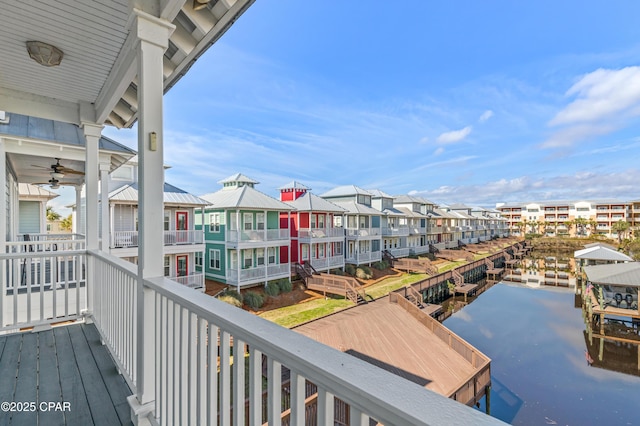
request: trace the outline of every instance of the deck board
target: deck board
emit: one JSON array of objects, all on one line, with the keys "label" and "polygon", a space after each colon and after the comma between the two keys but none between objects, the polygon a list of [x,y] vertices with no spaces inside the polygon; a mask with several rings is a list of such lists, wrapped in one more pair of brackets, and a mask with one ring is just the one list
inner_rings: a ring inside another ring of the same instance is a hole
[{"label": "deck board", "polygon": [[385,299],[363,305],[296,327],[293,330],[347,353],[353,355],[441,394],[447,395],[463,383],[475,370],[466,360],[400,307],[390,303]]},{"label": "deck board", "polygon": [[131,424],[129,407],[126,398],[132,393],[119,373],[106,348],[100,344],[100,339],[95,326],[87,324],[76,324],[33,333],[29,332],[0,336],[0,401],[17,402],[35,402],[38,408],[42,402],[70,403],[70,410],[66,411],[0,412],[0,424],[25,425],[102,425]]}]

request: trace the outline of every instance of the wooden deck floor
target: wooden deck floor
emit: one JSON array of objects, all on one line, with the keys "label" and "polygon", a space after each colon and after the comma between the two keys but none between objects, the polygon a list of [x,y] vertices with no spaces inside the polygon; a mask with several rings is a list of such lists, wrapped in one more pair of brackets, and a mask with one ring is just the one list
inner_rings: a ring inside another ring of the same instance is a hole
[{"label": "wooden deck floor", "polygon": [[293,330],[337,349],[351,354],[441,394],[447,396],[467,379],[474,371],[470,363],[457,353],[409,314],[401,307],[384,298],[306,324],[295,328]]},{"label": "wooden deck floor", "polygon": [[[94,325],[90,323],[56,327],[50,330],[33,333],[29,332],[0,336],[0,402],[35,403],[36,411],[18,412],[0,411],[0,425],[109,425],[130,424],[130,408],[125,398],[132,394],[123,377],[118,374],[116,367],[106,347],[101,345],[99,335]],[[69,403],[68,409],[63,405],[59,406],[60,411],[50,410],[43,403]]]}]

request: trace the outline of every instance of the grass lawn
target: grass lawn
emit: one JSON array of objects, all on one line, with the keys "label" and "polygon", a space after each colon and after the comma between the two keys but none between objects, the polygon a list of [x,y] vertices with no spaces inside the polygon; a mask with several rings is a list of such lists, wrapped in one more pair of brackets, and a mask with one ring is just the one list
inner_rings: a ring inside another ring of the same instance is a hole
[{"label": "grass lawn", "polygon": [[437,264],[439,273],[441,273],[455,268],[462,265],[470,263],[464,260],[460,260],[462,261],[449,261],[445,263]]},{"label": "grass lawn", "polygon": [[350,300],[341,298],[330,298],[326,300],[322,299],[317,299],[307,302],[268,311],[262,313],[258,316],[285,327],[290,328],[308,321],[322,317],[354,305]]},{"label": "grass lawn", "polygon": [[364,289],[367,295],[375,299],[382,297],[395,290],[421,280],[427,278],[428,274],[418,273],[413,273],[409,274],[404,274],[399,277],[394,277],[385,279]]}]

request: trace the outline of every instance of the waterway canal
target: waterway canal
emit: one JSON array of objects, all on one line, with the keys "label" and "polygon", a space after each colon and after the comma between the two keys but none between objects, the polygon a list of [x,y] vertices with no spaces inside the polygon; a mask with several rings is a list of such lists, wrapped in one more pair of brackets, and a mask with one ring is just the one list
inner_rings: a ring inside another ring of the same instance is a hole
[{"label": "waterway canal", "polygon": [[[640,425],[640,376],[622,373],[603,368],[588,363],[585,354],[587,342],[581,308],[574,308],[574,289],[542,287],[536,288],[501,283],[494,286],[444,322],[446,326],[490,357],[492,370],[491,415],[511,424],[533,425]],[[640,354],[636,345],[607,343],[619,352]],[[628,368],[638,367],[638,359],[633,356],[625,360],[633,364]],[[612,363],[618,365],[622,360],[605,353]]]}]

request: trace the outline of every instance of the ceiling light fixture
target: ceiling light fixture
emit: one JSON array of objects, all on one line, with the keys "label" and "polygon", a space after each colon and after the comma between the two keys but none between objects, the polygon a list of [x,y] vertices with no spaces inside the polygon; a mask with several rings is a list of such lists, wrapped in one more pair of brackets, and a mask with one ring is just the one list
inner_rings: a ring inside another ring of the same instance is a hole
[{"label": "ceiling light fixture", "polygon": [[200,10],[206,8],[209,3],[210,0],[193,0],[193,4],[192,7],[194,11]]},{"label": "ceiling light fixture", "polygon": [[27,41],[26,44],[29,55],[33,60],[42,65],[47,67],[58,66],[61,62],[64,55],[62,51],[53,45],[38,41]]},{"label": "ceiling light fixture", "polygon": [[53,171],[50,174],[52,178],[58,180],[64,178],[64,173]]}]

